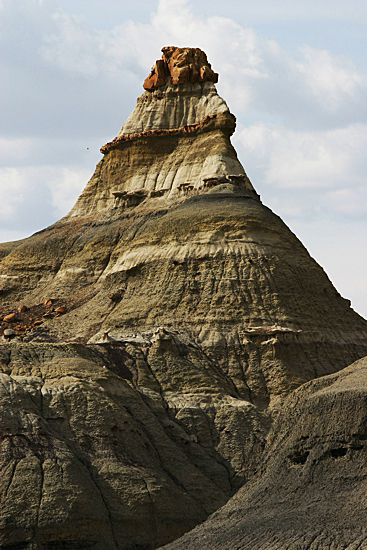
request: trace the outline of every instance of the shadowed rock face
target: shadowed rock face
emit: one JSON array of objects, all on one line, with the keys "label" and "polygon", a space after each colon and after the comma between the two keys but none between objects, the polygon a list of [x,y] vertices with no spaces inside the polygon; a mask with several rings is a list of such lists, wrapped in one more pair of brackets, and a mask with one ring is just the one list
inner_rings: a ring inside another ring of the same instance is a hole
[{"label": "shadowed rock face", "polygon": [[[2,315],[0,357],[3,425],[0,458],[2,462],[0,544],[5,548],[96,548],[107,549],[156,548],[180,536],[225,503],[259,468],[269,427],[287,396],[301,384],[341,369],[367,353],[367,322],[350,309],[350,303],[338,294],[324,272],[282,220],[261,203],[230,142],[236,121],[211,82],[168,83],[143,94],[116,139],[105,146],[104,157],[68,217],[22,241],[0,245],[0,310]],[[18,495],[25,484],[30,489],[23,501]]]},{"label": "shadowed rock face", "polygon": [[88,346],[35,344],[31,345],[11,344],[0,349],[0,397],[2,438],[0,459],[1,475],[1,505],[0,517],[2,549],[29,541],[39,548],[60,544],[59,548],[131,548],[139,544],[144,547],[153,547],[178,536],[201,520],[226,501],[231,490],[228,469],[213,454],[213,448],[206,452],[167,412],[162,401],[157,400],[154,389],[141,394],[129,384],[136,367],[130,365],[144,362],[143,356],[133,348],[111,350],[100,346]]},{"label": "shadowed rock face", "polygon": [[165,547],[170,550],[193,550],[199,548],[218,550],[238,548],[251,550],[255,548],[308,549],[323,550],[332,548],[338,550],[367,547],[366,514],[366,484],[367,432],[366,428],[367,362],[365,357],[339,373],[318,379],[302,386],[289,397],[269,434],[262,465],[257,476],[237,493],[225,506],[202,525],[176,542]]}]

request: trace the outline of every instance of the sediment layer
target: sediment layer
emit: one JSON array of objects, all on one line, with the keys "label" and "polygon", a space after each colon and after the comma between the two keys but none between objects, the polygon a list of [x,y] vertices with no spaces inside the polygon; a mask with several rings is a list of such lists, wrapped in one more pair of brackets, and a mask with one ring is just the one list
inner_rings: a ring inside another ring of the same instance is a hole
[{"label": "sediment layer", "polygon": [[[217,93],[209,70],[194,72],[208,62],[197,51],[169,49],[169,59],[175,60],[163,81],[144,93],[116,139],[104,146],[104,156],[71,212],[53,225],[20,242],[0,244],[0,412],[3,419],[0,445],[1,493],[0,546],[36,550],[48,547],[130,550],[134,547],[157,548],[179,537],[219,508],[244,484],[258,498],[252,478],[261,467],[272,469],[270,456],[283,456],[282,441],[275,443],[276,432],[265,442],[271,425],[280,413],[289,431],[284,434],[284,446],[298,427],[291,424],[302,412],[314,433],[309,389],[293,394],[307,397],[301,407],[286,399],[298,387],[324,375],[332,375],[367,354],[367,322],[353,311],[349,301],[339,295],[324,272],[282,220],[262,204],[230,142],[236,120]],[[275,475],[267,505],[269,511],[279,490]],[[287,479],[294,490],[293,469],[284,477],[278,462],[279,479]],[[191,59],[198,59],[198,66],[190,67]],[[228,540],[233,541],[229,521]]]}]

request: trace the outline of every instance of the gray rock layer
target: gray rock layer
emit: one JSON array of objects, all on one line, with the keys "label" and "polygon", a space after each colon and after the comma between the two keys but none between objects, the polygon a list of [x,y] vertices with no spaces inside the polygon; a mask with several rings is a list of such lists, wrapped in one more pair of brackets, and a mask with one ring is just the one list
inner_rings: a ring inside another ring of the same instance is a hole
[{"label": "gray rock layer", "polygon": [[244,549],[325,550],[367,549],[366,510],[367,448],[366,409],[367,391],[367,359],[363,358],[337,374],[324,377],[301,386],[286,401],[268,436],[263,463],[257,476],[237,493],[226,505],[202,525],[172,544],[165,546],[167,550],[193,550],[199,548],[218,550]]},{"label": "gray rock layer", "polygon": [[121,129],[118,135],[128,134],[158,129],[171,129],[199,123],[208,116],[229,113],[228,105],[217,93],[215,85],[211,82],[177,85],[168,84],[151,92],[145,92],[137,99],[137,105]]},{"label": "gray rock layer", "polygon": [[[11,344],[0,348],[0,403],[1,425],[0,466],[2,472],[0,484],[0,548],[90,548],[105,549],[152,548],[179,536],[225,502],[231,493],[231,472],[218,452],[214,452],[211,441],[203,441],[207,428],[205,414],[197,423],[202,430],[201,444],[185,427],[185,423],[171,415],[155,390],[138,392],[129,381],[131,369],[121,367],[125,360],[137,366],[145,360],[136,349],[111,349],[107,346],[97,346],[33,344]],[[221,418],[215,423],[229,430],[231,419],[227,409],[216,400],[212,408]],[[242,416],[245,425],[252,422],[251,415],[244,410]],[[119,367],[119,375],[110,371]]]}]

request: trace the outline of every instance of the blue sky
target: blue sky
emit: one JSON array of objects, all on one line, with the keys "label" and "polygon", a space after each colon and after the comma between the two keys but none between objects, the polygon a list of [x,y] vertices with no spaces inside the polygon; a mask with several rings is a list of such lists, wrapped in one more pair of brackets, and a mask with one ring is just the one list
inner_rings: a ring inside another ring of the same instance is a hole
[{"label": "blue sky", "polygon": [[68,212],[87,182],[100,158],[99,147],[114,137],[134,107],[144,79],[164,45],[192,46],[204,48],[215,71],[219,72],[218,90],[238,119],[233,142],[249,177],[265,203],[283,218],[325,270],[342,295],[352,300],[353,308],[367,318],[367,255],[365,246],[367,223],[366,157],[367,141],[367,3],[363,0],[328,0],[320,1],[268,0],[227,1],[141,0],[130,6],[120,0],[0,0],[0,68],[2,76],[0,91],[0,241],[12,240],[26,236],[48,225]]}]

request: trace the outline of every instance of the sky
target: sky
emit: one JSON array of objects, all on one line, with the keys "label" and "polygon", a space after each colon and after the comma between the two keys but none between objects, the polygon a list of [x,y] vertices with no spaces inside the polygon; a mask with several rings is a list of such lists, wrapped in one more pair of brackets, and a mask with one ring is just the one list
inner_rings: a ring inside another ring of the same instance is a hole
[{"label": "sky", "polygon": [[165,45],[200,47],[206,52],[214,70],[219,73],[218,91],[237,118],[237,129],[232,141],[249,177],[265,204],[281,217],[325,270],[340,293],[352,301],[352,308],[367,318],[367,154],[367,2],[363,0],[246,0],[138,0],[130,6],[118,0],[0,0],[0,242],[23,238],[51,224],[69,211],[84,188],[101,156],[99,147],[115,137],[143,91],[141,84]]}]

